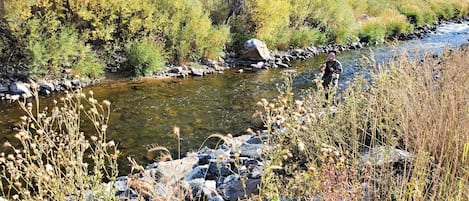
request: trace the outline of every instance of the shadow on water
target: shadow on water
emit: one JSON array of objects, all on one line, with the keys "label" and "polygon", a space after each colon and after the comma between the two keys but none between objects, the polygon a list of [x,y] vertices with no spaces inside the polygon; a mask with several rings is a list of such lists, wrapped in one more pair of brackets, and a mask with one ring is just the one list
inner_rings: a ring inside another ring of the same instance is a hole
[{"label": "shadow on water", "polygon": [[[192,78],[136,81],[110,81],[96,86],[85,88],[85,92],[92,90],[98,100],[110,100],[112,108],[108,136],[118,143],[124,157],[129,155],[133,156],[140,162],[144,164],[150,162],[145,158],[146,152],[145,145],[157,144],[169,148],[176,157],[177,140],[172,133],[173,126],[180,127],[182,151],[196,150],[207,136],[214,133],[240,135],[249,127],[259,128],[261,124],[261,119],[251,117],[255,111],[255,104],[262,98],[271,99],[276,97],[277,93],[276,84],[281,82],[281,69],[273,69],[255,72],[241,73],[230,71],[201,78],[197,77]],[[358,60],[363,56],[373,56],[376,61],[383,62],[399,54],[403,51],[409,51],[414,56],[426,51],[440,52],[445,48],[451,48],[458,47],[468,42],[469,36],[469,25],[467,21],[463,24],[450,23],[443,25],[434,33],[420,40],[413,40],[400,42],[393,47],[386,45],[343,52],[337,54],[344,67],[344,72],[340,79],[340,84],[343,88],[347,82],[353,81],[354,74],[360,71]],[[319,66],[326,59],[326,55],[319,55],[306,61],[296,61],[292,63],[293,67],[298,73],[298,77],[294,80],[293,87],[297,91],[314,87],[313,80],[319,70]],[[0,105],[0,139],[13,141],[13,127],[23,113],[15,105],[3,101]],[[130,170],[124,158],[121,162],[121,174],[125,174]],[[55,97],[42,98],[43,102],[51,102]]]}]

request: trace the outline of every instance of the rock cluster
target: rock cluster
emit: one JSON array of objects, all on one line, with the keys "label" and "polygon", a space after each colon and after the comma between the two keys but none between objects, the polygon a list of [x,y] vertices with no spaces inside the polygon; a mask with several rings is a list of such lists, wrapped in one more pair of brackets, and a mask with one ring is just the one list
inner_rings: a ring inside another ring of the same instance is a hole
[{"label": "rock cluster", "polygon": [[[201,149],[196,153],[191,153],[186,157],[181,159],[154,163],[147,166],[143,172],[132,175],[119,177],[114,185],[118,193],[116,193],[120,200],[138,200],[139,197],[144,197],[148,200],[155,200],[157,196],[169,198],[175,189],[187,188],[191,193],[185,196],[190,200],[199,200],[222,201],[226,200],[233,201],[258,193],[258,187],[261,181],[261,176],[263,169],[263,153],[270,148],[265,144],[266,138],[266,134],[258,136],[246,135],[225,139],[225,143],[215,149],[205,147]],[[131,185],[137,181],[145,181],[147,190],[152,190],[152,193],[142,194],[142,185]]]}]

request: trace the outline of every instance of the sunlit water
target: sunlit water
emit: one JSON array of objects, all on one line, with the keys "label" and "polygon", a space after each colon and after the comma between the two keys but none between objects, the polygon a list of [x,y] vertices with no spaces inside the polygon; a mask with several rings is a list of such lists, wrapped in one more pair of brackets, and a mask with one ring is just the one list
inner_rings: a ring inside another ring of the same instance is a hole
[{"label": "sunlit water", "polygon": [[[244,133],[247,128],[257,128],[262,125],[260,119],[251,117],[256,110],[255,103],[262,98],[271,99],[275,97],[277,91],[276,86],[280,81],[282,68],[253,72],[237,73],[233,71],[226,71],[222,74],[210,75],[202,78],[198,77],[182,79],[148,80],[140,81],[111,81],[95,86],[86,88],[84,92],[92,90],[98,100],[109,100],[112,104],[112,108],[108,136],[118,143],[124,157],[130,155],[134,157],[141,163],[148,163],[145,146],[154,145],[165,146],[175,154],[177,149],[177,139],[172,133],[173,127],[177,125],[180,129],[182,152],[198,149],[207,136],[214,133],[239,135]],[[425,51],[439,53],[445,48],[455,48],[469,42],[469,21],[462,24],[448,23],[438,28],[435,34],[430,34],[420,40],[413,40],[401,42],[396,45],[384,45],[339,53],[338,58],[344,66],[344,72],[340,81],[341,85],[352,80],[354,74],[359,71],[358,62],[362,56],[372,57],[381,62],[398,55],[403,51],[410,51],[414,57]],[[295,91],[313,87],[312,80],[319,71],[319,66],[325,59],[325,55],[320,55],[305,61],[297,61],[293,63],[293,67],[299,75],[294,82]],[[22,114],[16,105],[5,101],[0,103],[0,136],[2,141],[8,140],[13,142],[14,126]],[[128,171],[127,161],[121,160],[121,168],[123,173]],[[57,97],[42,98],[42,102],[49,102]]]}]

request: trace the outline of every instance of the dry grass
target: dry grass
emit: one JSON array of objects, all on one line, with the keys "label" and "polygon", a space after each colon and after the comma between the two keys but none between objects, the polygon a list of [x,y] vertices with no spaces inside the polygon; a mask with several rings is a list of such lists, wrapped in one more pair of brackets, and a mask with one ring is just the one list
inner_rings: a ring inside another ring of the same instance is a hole
[{"label": "dry grass", "polygon": [[[103,180],[114,181],[118,173],[117,166],[117,160],[119,153],[114,142],[106,139],[107,122],[109,118],[110,101],[103,101],[101,105],[93,96],[92,92],[87,96],[79,90],[79,92],[69,93],[53,106],[51,110],[40,111],[39,100],[36,92],[34,102],[19,101],[20,106],[26,114],[22,117],[22,121],[15,136],[19,142],[19,146],[15,147],[8,143],[11,153],[2,153],[0,159],[2,181],[1,185],[3,196],[15,200],[83,200],[91,198],[98,200],[115,200],[114,191],[103,184]],[[81,130],[82,116],[86,116],[95,128],[95,133],[86,136]]]},{"label": "dry grass", "polygon": [[[379,65],[372,62],[371,83],[361,75],[341,95],[342,101],[336,105],[337,112],[330,112],[330,107],[323,108],[324,98],[324,90],[312,91],[300,101],[293,101],[291,90],[286,87],[280,97],[270,103],[264,100],[259,103],[263,110],[262,117],[271,134],[270,142],[277,145],[275,151],[270,152],[263,179],[260,198],[278,199],[285,198],[336,200],[468,200],[469,162],[467,158],[469,146],[469,67],[469,51],[459,50],[453,52],[449,51],[434,59],[429,53],[422,61],[414,61],[405,55],[390,63]],[[360,160],[366,150],[381,146],[398,148],[413,153],[413,161],[397,168],[390,164],[382,166],[364,163]],[[282,133],[278,135],[278,126],[282,127]],[[287,86],[292,77],[287,77]],[[287,193],[281,189],[290,189]]]}]

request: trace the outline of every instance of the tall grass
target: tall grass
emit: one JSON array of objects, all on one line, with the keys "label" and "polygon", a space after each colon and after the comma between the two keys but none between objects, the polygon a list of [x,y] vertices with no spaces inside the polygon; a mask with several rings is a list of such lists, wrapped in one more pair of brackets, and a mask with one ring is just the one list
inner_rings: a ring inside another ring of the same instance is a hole
[{"label": "tall grass", "polygon": [[[294,76],[290,75],[279,98],[269,102],[265,100],[258,103],[264,112],[260,113],[270,133],[270,143],[275,144],[276,149],[268,154],[263,180],[258,200],[267,198],[276,200],[282,198],[309,200],[316,198],[323,200],[343,200],[347,199],[370,200],[469,200],[468,180],[469,176],[467,155],[469,147],[469,79],[469,70],[466,65],[469,60],[469,52],[465,50],[453,51],[447,51],[439,57],[433,58],[430,53],[421,61],[412,59],[408,56],[404,55],[389,63],[379,65],[370,59],[364,59],[364,64],[371,65],[370,81],[364,73],[356,77],[355,82],[339,95],[341,100],[337,105],[325,104],[324,90],[311,91],[300,100],[293,100],[294,95],[289,86]],[[379,165],[362,159],[365,153],[379,147],[386,149],[397,148],[412,153],[411,161],[403,162],[398,168],[396,163]]]},{"label": "tall grass", "polygon": [[[18,132],[15,136],[19,143],[4,142],[9,152],[0,154],[0,166],[2,170],[0,184],[2,196],[14,200],[115,200],[115,193],[112,189],[112,183],[108,187],[102,182],[107,181],[114,181],[118,175],[117,160],[119,153],[114,142],[107,139],[106,134],[110,111],[110,101],[97,102],[92,93],[87,96],[81,92],[68,93],[52,106],[51,110],[46,109],[40,110],[39,99],[35,92],[35,102],[20,101],[19,104],[25,113],[18,128]],[[94,126],[96,132],[84,134],[80,126],[83,122],[84,115]],[[11,144],[19,144],[17,147]]]}]

